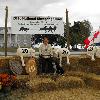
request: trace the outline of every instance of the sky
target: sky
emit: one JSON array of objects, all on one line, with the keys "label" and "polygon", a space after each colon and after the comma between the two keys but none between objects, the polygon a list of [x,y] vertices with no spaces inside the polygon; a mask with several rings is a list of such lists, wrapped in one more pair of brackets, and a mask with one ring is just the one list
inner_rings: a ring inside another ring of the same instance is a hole
[{"label": "sky", "polygon": [[5,9],[6,5],[8,6],[9,10],[8,26],[11,26],[11,16],[50,16],[59,17],[63,17],[63,21],[65,22],[66,13],[65,13],[67,8],[68,12],[69,19],[69,21],[73,26],[73,22],[76,21],[89,20],[91,23],[93,27],[94,32],[95,31],[99,28],[100,24],[100,0],[0,0],[0,26],[4,26],[5,16]]}]

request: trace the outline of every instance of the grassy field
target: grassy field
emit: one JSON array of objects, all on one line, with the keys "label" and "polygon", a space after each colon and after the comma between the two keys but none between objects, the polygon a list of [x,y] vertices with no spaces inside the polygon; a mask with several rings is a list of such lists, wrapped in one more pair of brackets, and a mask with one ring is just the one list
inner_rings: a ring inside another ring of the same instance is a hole
[{"label": "grassy field", "polygon": [[[18,47],[14,48],[7,48],[7,51],[10,52],[16,52],[17,48]],[[4,52],[4,48],[0,48],[0,52]],[[35,51],[38,52],[38,48],[35,48]],[[28,48],[29,48],[29,47],[28,46]]]},{"label": "grassy field", "polygon": [[[17,48],[7,48],[7,51],[10,52],[16,52]],[[0,48],[0,52],[4,52],[4,48]]]}]

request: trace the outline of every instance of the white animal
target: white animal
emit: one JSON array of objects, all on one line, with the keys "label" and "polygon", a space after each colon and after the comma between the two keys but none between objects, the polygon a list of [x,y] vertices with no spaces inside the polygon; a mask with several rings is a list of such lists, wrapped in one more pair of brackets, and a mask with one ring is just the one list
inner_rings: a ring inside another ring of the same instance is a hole
[{"label": "white animal", "polygon": [[87,49],[87,55],[91,56],[91,60],[94,61],[95,60],[95,56],[99,58],[100,58],[100,47],[98,46],[99,47],[95,46],[89,46]]},{"label": "white animal", "polygon": [[35,57],[35,50],[33,49],[31,48],[33,47],[29,48],[22,48],[18,47],[17,52],[16,54],[21,57],[22,66],[26,66],[25,65],[23,57]]},{"label": "white animal", "polygon": [[59,58],[60,58],[60,66],[62,66],[62,57],[67,57],[67,64],[70,64],[69,60],[70,50],[69,52],[68,48],[53,48],[53,56]]}]

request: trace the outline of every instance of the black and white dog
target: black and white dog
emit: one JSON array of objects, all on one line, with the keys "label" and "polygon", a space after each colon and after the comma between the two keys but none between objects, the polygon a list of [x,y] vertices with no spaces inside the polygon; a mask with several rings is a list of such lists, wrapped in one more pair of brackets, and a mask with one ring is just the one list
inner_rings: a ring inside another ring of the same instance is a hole
[{"label": "black and white dog", "polygon": [[64,71],[62,67],[60,66],[58,61],[56,60],[58,59],[54,60],[53,59],[52,63],[54,70],[54,76],[56,74],[60,74],[60,75],[64,74]]}]

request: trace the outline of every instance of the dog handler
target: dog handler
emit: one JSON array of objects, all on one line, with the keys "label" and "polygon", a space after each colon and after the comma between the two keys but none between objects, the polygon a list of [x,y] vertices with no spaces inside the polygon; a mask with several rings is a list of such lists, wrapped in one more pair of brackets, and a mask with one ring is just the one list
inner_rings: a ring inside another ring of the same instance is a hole
[{"label": "dog handler", "polygon": [[41,73],[53,73],[54,71],[54,69],[52,63],[52,58],[53,54],[51,44],[49,44],[49,41],[47,37],[44,37],[43,42],[40,46],[39,48],[40,62],[41,67],[40,65],[41,68],[40,69]]}]

